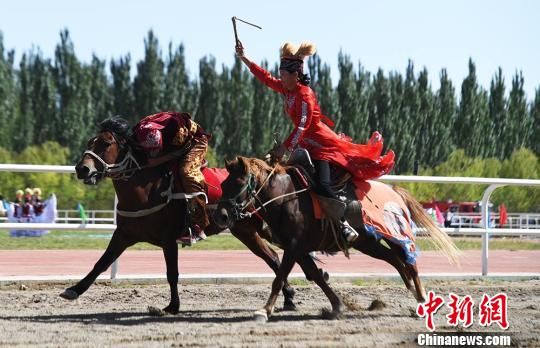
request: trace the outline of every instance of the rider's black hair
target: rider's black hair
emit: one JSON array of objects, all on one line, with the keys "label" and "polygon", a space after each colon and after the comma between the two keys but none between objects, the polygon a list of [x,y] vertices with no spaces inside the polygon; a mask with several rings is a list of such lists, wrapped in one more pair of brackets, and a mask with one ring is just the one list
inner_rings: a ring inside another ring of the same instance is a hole
[{"label": "rider's black hair", "polygon": [[309,86],[311,81],[310,76],[301,72],[299,72],[299,78],[298,78],[300,83],[306,86]]}]

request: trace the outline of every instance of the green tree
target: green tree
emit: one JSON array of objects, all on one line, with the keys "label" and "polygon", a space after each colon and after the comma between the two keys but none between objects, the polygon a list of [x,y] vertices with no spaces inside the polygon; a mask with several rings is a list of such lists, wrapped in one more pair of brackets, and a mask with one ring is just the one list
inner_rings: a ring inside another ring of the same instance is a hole
[{"label": "green tree", "polygon": [[[274,97],[274,92],[255,78],[251,78],[250,87],[253,92],[252,101],[253,99],[253,106],[251,114],[251,121],[252,127],[251,134],[251,146],[254,157],[263,157],[273,146],[272,142],[273,138],[272,130],[274,125],[272,121],[272,116],[276,109],[280,111],[283,109],[281,103],[276,103],[276,99]],[[265,60],[261,65],[264,69],[268,69],[268,65]]]},{"label": "green tree", "polygon": [[170,43],[168,56],[166,64],[165,84],[165,88],[162,105],[162,110],[172,110],[193,113],[195,106],[195,102],[191,84],[189,78],[185,65],[184,46],[181,45],[173,51],[172,43]]},{"label": "green tree", "polygon": [[2,143],[6,148],[11,149],[13,145],[13,121],[16,117],[17,103],[17,94],[14,64],[14,52],[13,50],[6,52],[3,43],[3,35],[0,31],[0,126],[0,139],[2,139]]},{"label": "green tree", "polygon": [[532,124],[532,129],[534,130],[529,138],[529,147],[534,151],[537,156],[540,156],[540,131],[538,131],[540,128],[540,88],[537,88],[535,92],[535,97],[531,104],[530,109],[530,117]]},{"label": "green tree", "polygon": [[375,129],[369,129],[369,100],[372,87],[371,84],[371,74],[367,71],[360,62],[358,65],[358,71],[356,81],[356,98],[358,99],[357,112],[359,112],[355,115],[352,127],[355,129],[355,134],[353,138],[356,142],[365,142],[366,140]]},{"label": "green tree", "polygon": [[425,164],[429,166],[436,165],[446,160],[455,147],[453,140],[453,134],[455,131],[456,107],[455,90],[448,76],[447,72],[444,68],[440,74],[440,87],[435,96],[434,104],[434,112],[433,133],[428,140],[428,146],[431,152],[431,156]]},{"label": "green tree", "polygon": [[349,56],[340,52],[338,56],[338,66],[340,77],[337,87],[337,97],[339,108],[334,121],[336,125],[335,127],[354,139],[357,137],[356,130],[355,118],[360,117],[359,102],[358,94],[356,88],[356,78],[353,66]]},{"label": "green tree", "polygon": [[[373,131],[377,130],[383,135],[386,147],[395,151],[399,158],[402,154],[402,148],[403,148],[408,135],[408,127],[402,124],[403,121],[401,116],[403,99],[404,88],[403,77],[398,73],[394,72],[390,72],[388,76],[389,105],[386,117],[377,120],[377,127],[369,131]],[[371,135],[366,130],[364,138],[359,141],[364,142]]]},{"label": "green tree", "polygon": [[[336,92],[333,87],[330,72],[330,68],[327,64],[323,64],[319,56],[316,54],[308,60],[308,68],[311,79],[310,87],[314,90],[322,113],[331,119],[336,118],[339,110]],[[353,118],[353,114],[348,117]]]},{"label": "green tree", "polygon": [[461,97],[458,110],[458,115],[456,123],[456,130],[454,140],[458,148],[466,149],[467,154],[473,156],[483,156],[486,150],[484,145],[485,141],[485,135],[490,126],[487,93],[477,84],[476,73],[476,68],[471,58],[469,61],[469,73],[462,83],[461,93]]},{"label": "green tree", "polygon": [[32,107],[28,114],[33,115],[35,124],[40,126],[34,128],[34,138],[32,144],[41,144],[48,141],[57,139],[58,112],[57,105],[57,90],[53,67],[50,60],[43,57],[42,53],[39,51],[30,55],[28,68],[30,80],[31,100],[29,104]]},{"label": "green tree", "polygon": [[67,29],[60,32],[61,41],[57,46],[55,50],[55,60],[53,72],[55,80],[58,96],[58,111],[55,115],[56,117],[52,122],[52,129],[54,129],[56,136],[53,140],[57,140],[62,146],[65,146],[72,150],[72,155],[78,154],[87,139],[87,134],[94,128],[92,114],[91,116],[88,109],[89,99],[89,84],[82,65],[78,60],[75,53],[73,44]]},{"label": "green tree", "polygon": [[532,131],[532,120],[528,112],[524,89],[524,79],[522,73],[518,72],[514,77],[512,81],[512,87],[510,91],[508,105],[508,115],[504,133],[502,138],[505,144],[505,148],[504,159],[511,155],[510,154],[524,146],[528,143],[528,139]]},{"label": "green tree", "polygon": [[211,145],[219,156],[221,153],[221,147],[223,135],[223,128],[222,124],[223,120],[222,107],[222,87],[220,78],[216,71],[215,66],[216,62],[214,57],[209,56],[201,59],[199,63],[199,77],[198,86],[199,94],[195,114],[195,118],[199,124],[212,133]]},{"label": "green tree", "polygon": [[503,158],[505,153],[503,137],[504,136],[507,119],[507,109],[505,93],[505,85],[504,78],[502,74],[502,69],[499,67],[497,72],[491,82],[489,100],[489,115],[492,125],[483,136],[489,139],[486,143],[486,155],[495,156],[499,158]]},{"label": "green tree", "polygon": [[165,84],[164,69],[164,63],[162,59],[158,41],[153,32],[150,30],[144,44],[145,48],[145,53],[144,60],[137,63],[137,74],[134,80],[134,98],[135,112],[137,116],[137,120],[143,116],[156,113],[160,111],[163,98]]},{"label": "green tree", "polygon": [[136,115],[135,116],[133,86],[130,75],[131,63],[131,59],[129,54],[116,60],[112,60],[110,64],[110,69],[112,77],[112,93],[114,114],[122,116],[133,124],[140,118]]},{"label": "green tree", "polygon": [[[386,123],[392,131],[393,142],[389,143],[396,153],[396,164],[395,169],[396,173],[400,173],[408,171],[412,171],[418,159],[417,154],[417,137],[419,124],[414,122],[419,118],[420,99],[418,93],[417,80],[414,71],[414,64],[409,60],[407,67],[403,84],[401,88],[401,83],[397,77],[393,78],[395,86],[394,91],[395,97],[402,96],[399,100],[395,99],[395,104],[393,107],[391,98],[385,103],[388,104],[380,107],[386,109],[392,108],[394,112],[390,113],[395,117],[391,121]],[[379,72],[374,82],[374,87],[378,86]],[[402,105],[398,110],[398,105]],[[380,120],[385,120],[381,116]]]},{"label": "green tree", "polygon": [[14,127],[16,131],[13,135],[14,149],[19,151],[34,143],[35,138],[34,128],[36,117],[33,113],[34,110],[33,105],[34,96],[31,79],[32,77],[31,69],[28,62],[26,54],[23,54],[19,67],[19,72],[18,76],[19,84],[19,111],[18,115],[14,121]]},{"label": "green tree", "polygon": [[416,161],[418,161],[420,165],[432,164],[434,158],[434,146],[438,146],[439,142],[435,143],[430,142],[431,139],[435,139],[437,136],[436,128],[438,125],[438,120],[434,117],[437,115],[434,111],[434,98],[429,85],[428,74],[426,67],[419,73],[417,83],[417,91],[419,99],[419,106],[418,113],[414,114],[417,117],[411,121],[417,126],[413,136],[416,138]]},{"label": "green tree", "polygon": [[[111,89],[106,71],[106,62],[93,55],[91,64],[87,69],[87,78],[89,78],[90,98],[89,113],[92,120],[92,126],[100,122],[106,118],[114,115],[113,104],[113,99]],[[93,128],[89,129],[92,133]]]},{"label": "green tree", "polygon": [[221,76],[223,91],[222,107],[223,119],[222,125],[223,131],[222,146],[219,153],[227,158],[230,158],[238,154],[242,154],[251,155],[253,152],[251,147],[252,143],[251,133],[252,125],[253,93],[250,81],[251,78],[247,71],[243,68],[243,64],[239,58],[235,58],[235,63],[231,71],[223,65],[223,72]]}]

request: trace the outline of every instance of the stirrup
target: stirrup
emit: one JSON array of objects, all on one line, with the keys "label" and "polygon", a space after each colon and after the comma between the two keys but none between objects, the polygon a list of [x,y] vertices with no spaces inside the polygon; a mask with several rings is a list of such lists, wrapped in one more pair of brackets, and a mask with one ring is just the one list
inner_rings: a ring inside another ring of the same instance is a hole
[{"label": "stirrup", "polygon": [[342,221],[341,224],[341,231],[347,242],[351,243],[355,241],[359,236],[358,232],[346,221]]},{"label": "stirrup", "polygon": [[199,225],[196,225],[192,228],[190,228],[190,233],[197,241],[206,240],[207,238],[207,237],[204,231]]},{"label": "stirrup", "polygon": [[191,246],[197,242],[197,239],[189,235],[185,235],[187,236],[183,236],[176,239],[177,244],[181,244],[182,247]]}]

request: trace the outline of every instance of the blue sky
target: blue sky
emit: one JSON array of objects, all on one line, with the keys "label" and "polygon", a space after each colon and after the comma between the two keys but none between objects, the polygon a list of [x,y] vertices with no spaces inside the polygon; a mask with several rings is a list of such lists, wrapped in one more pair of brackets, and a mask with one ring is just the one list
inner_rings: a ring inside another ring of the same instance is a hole
[{"label": "blue sky", "polygon": [[281,0],[253,1],[115,1],[111,0],[77,1],[60,0],[56,1],[4,1],[0,7],[0,29],[4,36],[4,44],[7,49],[15,49],[17,59],[33,46],[39,46],[46,57],[54,57],[54,46],[59,42],[59,31],[64,28],[69,29],[78,57],[88,63],[93,53],[108,60],[130,53],[135,63],[143,57],[143,41],[149,29],[153,29],[165,53],[169,42],[184,44],[187,64],[193,77],[198,71],[199,58],[212,54],[219,64],[231,65],[234,58],[234,40],[230,18],[234,15],[260,25],[264,30],[258,30],[239,23],[239,34],[249,56],[256,61],[267,60],[271,63],[277,62],[279,46],[285,41],[297,42],[308,40],[315,42],[322,60],[330,64],[335,82],[337,81],[337,57],[340,50],[350,55],[356,65],[360,60],[368,71],[374,72],[380,67],[386,71],[395,70],[404,72],[408,59],[412,59],[418,72],[425,65],[430,73],[433,87],[438,88],[438,76],[442,67],[446,68],[455,85],[459,86],[466,75],[468,58],[472,57],[476,64],[479,81],[486,89],[498,66],[503,68],[508,93],[513,75],[518,69],[524,72],[526,91],[530,100],[540,83],[540,1],[458,0],[450,1],[422,0],[396,1],[385,0],[373,1],[285,1]]}]

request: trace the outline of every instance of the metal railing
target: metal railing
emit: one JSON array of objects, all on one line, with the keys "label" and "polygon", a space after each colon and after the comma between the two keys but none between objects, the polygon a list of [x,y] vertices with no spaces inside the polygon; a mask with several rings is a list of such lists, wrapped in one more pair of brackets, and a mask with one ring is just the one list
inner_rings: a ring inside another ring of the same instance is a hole
[{"label": "metal railing", "polygon": [[[540,229],[500,229],[502,228],[493,229],[489,224],[489,198],[495,189],[506,186],[535,186],[540,187],[540,180],[462,177],[409,176],[386,175],[380,178],[380,180],[386,182],[442,183],[465,184],[479,184],[488,185],[483,195],[481,203],[482,208],[481,217],[481,227],[475,228],[447,229],[443,229],[450,234],[478,234],[482,236],[482,276],[488,275],[489,255],[489,239],[490,235],[536,235],[540,234]],[[112,231],[116,228],[116,224],[15,224],[1,223],[0,229],[40,229],[102,231]],[[8,164],[0,164],[0,171],[23,172],[32,172],[75,173],[74,166],[32,165]],[[112,267],[111,274],[111,279],[115,279],[118,271],[118,265],[116,260]],[[116,222],[116,213],[113,220]],[[115,208],[117,200],[115,196]]]}]

